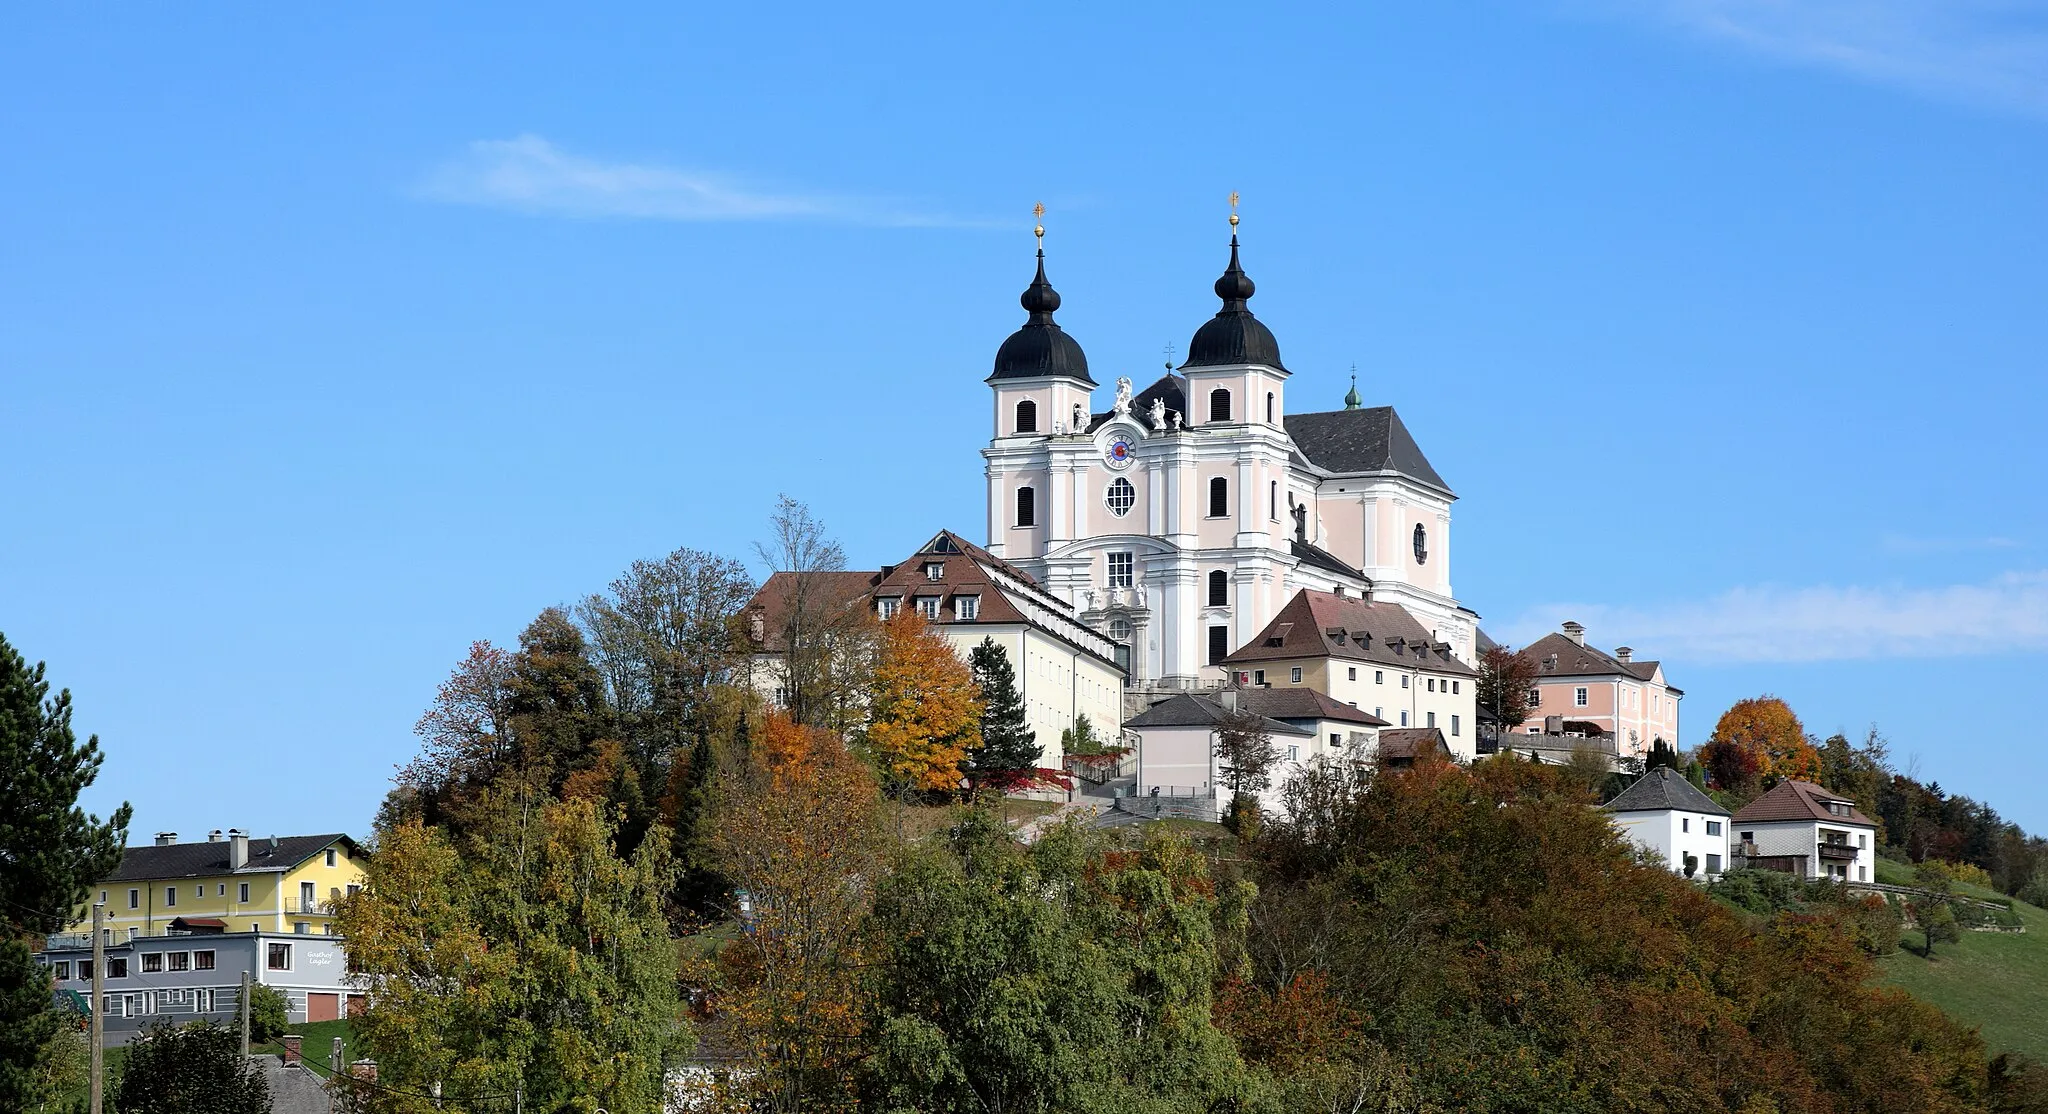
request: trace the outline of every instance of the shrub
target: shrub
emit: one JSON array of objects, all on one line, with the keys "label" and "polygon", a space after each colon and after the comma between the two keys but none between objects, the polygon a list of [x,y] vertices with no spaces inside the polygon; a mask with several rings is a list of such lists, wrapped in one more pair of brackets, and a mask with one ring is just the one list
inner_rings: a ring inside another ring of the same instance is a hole
[{"label": "shrub", "polygon": [[2015,896],[2021,901],[2040,908],[2048,908],[2048,874],[2037,874],[2028,880],[2017,892]]}]

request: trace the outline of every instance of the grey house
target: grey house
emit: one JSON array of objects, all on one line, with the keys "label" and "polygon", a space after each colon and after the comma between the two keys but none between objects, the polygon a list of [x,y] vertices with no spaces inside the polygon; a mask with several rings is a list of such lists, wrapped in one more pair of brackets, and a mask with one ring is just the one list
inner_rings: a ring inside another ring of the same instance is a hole
[{"label": "grey house", "polygon": [[[272,987],[287,997],[291,1022],[338,1020],[361,1003],[362,993],[347,986],[347,965],[341,937],[258,932],[229,933],[201,924],[188,928],[174,921],[173,935],[140,937],[104,948],[103,1023],[109,1044],[123,1044],[156,1019],[167,1016],[175,1022],[204,1019],[233,1024],[240,983],[245,971],[253,983]],[[52,970],[58,996],[80,1011],[90,1008],[92,950],[89,942],[45,949],[37,959]]]}]

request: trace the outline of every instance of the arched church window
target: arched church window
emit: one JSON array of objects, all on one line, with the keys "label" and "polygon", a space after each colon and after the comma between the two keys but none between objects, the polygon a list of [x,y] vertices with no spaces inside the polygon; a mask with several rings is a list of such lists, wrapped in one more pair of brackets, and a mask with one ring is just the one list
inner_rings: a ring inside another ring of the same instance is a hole
[{"label": "arched church window", "polygon": [[1420,564],[1426,562],[1427,552],[1427,546],[1426,531],[1424,525],[1418,523],[1415,527],[1413,533],[1413,549],[1416,561]]},{"label": "arched church window", "polygon": [[1015,409],[1015,433],[1037,433],[1037,403],[1027,398],[1018,402]]},{"label": "arched church window", "polygon": [[1109,619],[1107,633],[1114,645],[1114,659],[1118,667],[1128,673],[1131,667],[1131,648],[1130,643],[1133,633],[1133,627],[1128,619],[1119,615]]},{"label": "arched church window", "polygon": [[1229,586],[1227,573],[1223,570],[1213,570],[1208,575],[1208,606],[1229,606]]},{"label": "arched church window", "polygon": [[1026,486],[1018,489],[1016,495],[1016,525],[1020,527],[1035,527],[1035,492],[1033,488]]},{"label": "arched church window", "polygon": [[1135,489],[1128,479],[1118,477],[1109,485],[1106,496],[1106,505],[1112,514],[1118,517],[1123,517],[1131,510],[1135,502]]},{"label": "arched church window", "polygon": [[1213,477],[1209,485],[1209,517],[1229,517],[1228,481],[1225,477]]},{"label": "arched church window", "polygon": [[1223,388],[1217,388],[1210,393],[1209,400],[1210,415],[1208,419],[1212,422],[1228,422],[1232,420],[1231,411],[1231,399],[1230,392]]}]

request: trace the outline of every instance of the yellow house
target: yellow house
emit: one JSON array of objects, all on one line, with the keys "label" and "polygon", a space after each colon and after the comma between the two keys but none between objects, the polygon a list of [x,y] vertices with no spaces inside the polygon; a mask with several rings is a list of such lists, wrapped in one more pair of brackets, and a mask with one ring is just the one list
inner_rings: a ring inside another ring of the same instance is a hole
[{"label": "yellow house", "polygon": [[[332,935],[333,900],[364,885],[363,850],[345,833],[253,839],[241,830],[212,831],[205,842],[179,843],[175,832],[158,833],[152,845],[127,847],[115,872],[95,886],[88,900],[105,904],[103,935],[108,943],[169,934],[174,929],[231,932],[258,931]],[[90,933],[91,907],[81,906],[69,933]]]}]

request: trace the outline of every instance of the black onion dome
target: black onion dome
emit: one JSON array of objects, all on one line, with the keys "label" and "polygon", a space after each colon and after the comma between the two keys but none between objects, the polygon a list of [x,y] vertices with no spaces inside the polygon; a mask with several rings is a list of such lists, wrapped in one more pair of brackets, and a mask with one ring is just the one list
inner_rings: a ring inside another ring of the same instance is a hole
[{"label": "black onion dome", "polygon": [[1060,297],[1045,277],[1043,252],[1041,248],[1035,278],[1019,299],[1028,314],[1027,323],[1003,342],[996,356],[990,380],[1058,376],[1076,378],[1092,386],[1096,385],[1089,375],[1086,358],[1080,345],[1057,325],[1052,316],[1062,303]]},{"label": "black onion dome", "polygon": [[1251,313],[1247,304],[1257,288],[1239,264],[1237,237],[1233,234],[1229,266],[1215,284],[1215,293],[1224,301],[1221,310],[1199,328],[1190,342],[1184,368],[1244,364],[1261,364],[1284,370],[1277,342],[1271,331]]}]

